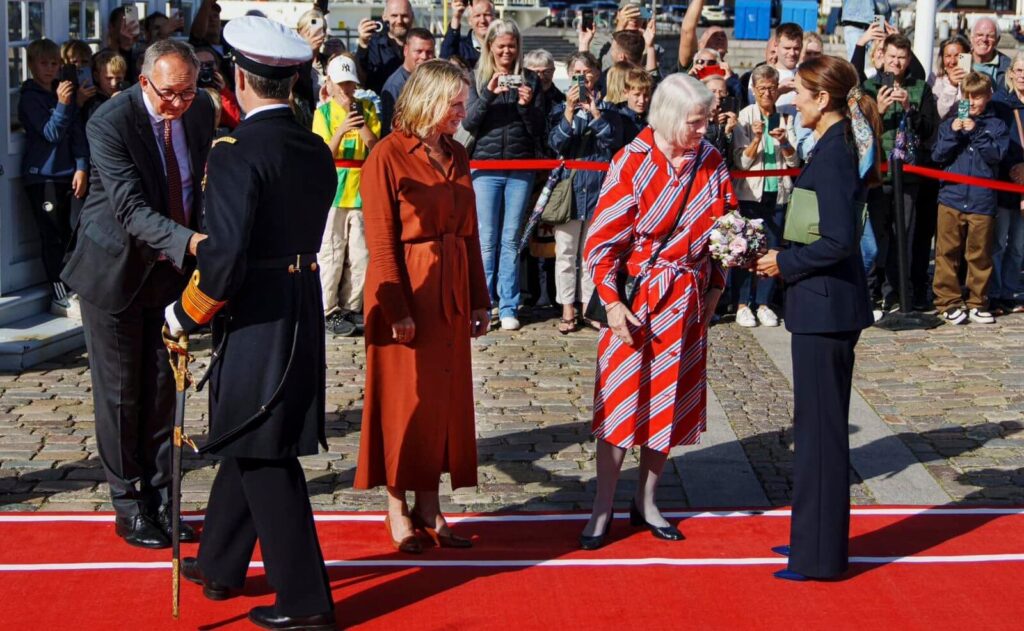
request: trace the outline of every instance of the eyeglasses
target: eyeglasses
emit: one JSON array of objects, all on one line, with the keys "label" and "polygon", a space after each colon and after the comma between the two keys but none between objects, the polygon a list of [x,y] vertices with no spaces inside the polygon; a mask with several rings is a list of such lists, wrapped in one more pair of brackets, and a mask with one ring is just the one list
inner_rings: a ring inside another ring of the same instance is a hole
[{"label": "eyeglasses", "polygon": [[694,65],[701,65],[701,66],[709,64],[714,64],[716,60],[708,59],[704,59],[698,58],[693,61]]},{"label": "eyeglasses", "polygon": [[769,94],[778,91],[778,86],[770,85],[772,86],[755,86],[752,88],[755,93],[765,94]]},{"label": "eyeglasses", "polygon": [[162,101],[169,103],[173,102],[175,99],[179,99],[184,103],[190,102],[196,98],[197,92],[194,90],[188,90],[180,92],[176,92],[169,90],[158,88],[150,77],[144,75],[149,85]]}]

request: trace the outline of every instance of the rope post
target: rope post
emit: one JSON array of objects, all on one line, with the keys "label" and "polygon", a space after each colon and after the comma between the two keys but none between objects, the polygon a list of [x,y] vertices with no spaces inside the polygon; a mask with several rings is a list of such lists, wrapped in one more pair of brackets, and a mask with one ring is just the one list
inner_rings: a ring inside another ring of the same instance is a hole
[{"label": "rope post", "polygon": [[889,170],[892,177],[895,218],[896,251],[899,277],[898,286],[900,304],[898,312],[889,313],[876,323],[876,327],[892,331],[930,329],[938,326],[943,322],[938,316],[931,314],[917,313],[912,310],[909,274],[909,241],[905,219],[905,210],[903,200],[903,162],[897,158],[892,158],[889,165]]}]

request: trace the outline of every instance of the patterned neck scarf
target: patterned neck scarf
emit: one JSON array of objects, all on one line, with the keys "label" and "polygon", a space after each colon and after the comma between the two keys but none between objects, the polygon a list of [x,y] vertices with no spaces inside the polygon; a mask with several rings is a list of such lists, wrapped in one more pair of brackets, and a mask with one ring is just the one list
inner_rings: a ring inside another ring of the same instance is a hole
[{"label": "patterned neck scarf", "polygon": [[858,165],[860,176],[864,177],[872,167],[875,160],[876,144],[873,131],[871,127],[859,105],[859,100],[864,95],[859,87],[854,87],[849,92],[847,96],[848,107],[850,111],[853,133],[859,161]]}]

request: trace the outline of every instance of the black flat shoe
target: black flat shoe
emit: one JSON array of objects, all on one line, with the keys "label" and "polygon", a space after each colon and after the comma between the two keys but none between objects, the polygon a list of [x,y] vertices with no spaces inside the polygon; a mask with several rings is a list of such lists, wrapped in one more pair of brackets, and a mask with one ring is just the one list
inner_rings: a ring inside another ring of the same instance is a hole
[{"label": "black flat shoe", "polygon": [[[170,507],[167,505],[162,505],[158,511],[156,517],[156,522],[163,530],[169,542],[173,540],[172,533],[172,526],[170,514]],[[179,520],[179,541],[188,543],[199,542],[199,537],[193,528],[186,524],[183,520]]]},{"label": "black flat shoe", "polygon": [[154,549],[170,548],[170,540],[161,527],[148,517],[140,513],[134,516],[122,517],[117,517],[115,521],[115,532],[127,543],[133,546]]},{"label": "black flat shoe", "polygon": [[685,539],[684,535],[674,526],[659,527],[649,524],[637,507],[634,499],[631,503],[630,508],[630,524],[635,527],[644,526],[648,528],[654,537],[661,539],[672,541],[679,541]]},{"label": "black flat shoe", "polygon": [[248,618],[253,624],[266,629],[290,631],[332,631],[337,628],[334,613],[330,612],[306,616],[286,616],[277,614],[273,606],[254,607],[248,614]]},{"label": "black flat shoe", "polygon": [[182,560],[181,569],[182,576],[187,580],[202,586],[204,596],[210,600],[219,601],[228,599],[232,597],[231,589],[205,577],[195,557],[186,557]]},{"label": "black flat shoe", "polygon": [[596,550],[604,546],[605,540],[609,532],[613,516],[610,515],[604,530],[601,534],[592,536],[580,535],[579,540],[580,548],[584,550],[591,551]]}]

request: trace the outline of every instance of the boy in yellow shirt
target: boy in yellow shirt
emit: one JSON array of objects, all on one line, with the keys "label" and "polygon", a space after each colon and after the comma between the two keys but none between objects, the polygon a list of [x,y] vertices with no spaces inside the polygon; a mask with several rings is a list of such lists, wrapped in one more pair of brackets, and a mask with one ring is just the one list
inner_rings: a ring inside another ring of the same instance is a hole
[{"label": "boy in yellow shirt", "polygon": [[[348,337],[361,329],[364,279],[369,257],[365,242],[360,186],[361,168],[339,167],[337,193],[329,214],[318,258],[328,332]],[[331,99],[319,107],[314,114],[312,130],[328,144],[336,160],[365,160],[370,150],[379,138],[381,123],[371,102],[355,98],[354,93],[360,84],[356,60],[345,53],[330,60],[327,71],[328,87]]]}]

